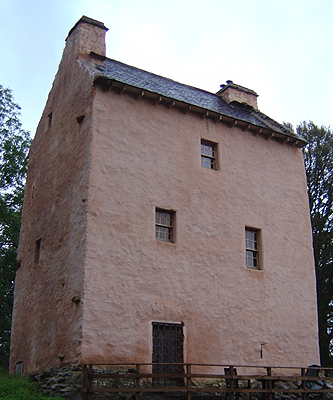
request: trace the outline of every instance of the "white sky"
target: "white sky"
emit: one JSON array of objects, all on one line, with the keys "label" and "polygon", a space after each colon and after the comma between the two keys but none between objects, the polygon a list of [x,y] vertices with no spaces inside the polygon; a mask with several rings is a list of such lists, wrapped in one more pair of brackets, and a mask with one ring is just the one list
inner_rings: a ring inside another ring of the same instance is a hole
[{"label": "white sky", "polygon": [[0,0],[0,84],[13,90],[14,100],[22,107],[21,120],[24,128],[34,134],[61,58],[67,33],[83,15],[99,20],[109,28],[107,35],[107,56],[130,65],[215,93],[226,80],[232,80],[236,83],[254,90],[259,94],[258,103],[260,110],[280,122],[290,122],[295,126],[304,120],[327,126],[333,125],[331,95],[333,88],[333,0],[95,0]]}]

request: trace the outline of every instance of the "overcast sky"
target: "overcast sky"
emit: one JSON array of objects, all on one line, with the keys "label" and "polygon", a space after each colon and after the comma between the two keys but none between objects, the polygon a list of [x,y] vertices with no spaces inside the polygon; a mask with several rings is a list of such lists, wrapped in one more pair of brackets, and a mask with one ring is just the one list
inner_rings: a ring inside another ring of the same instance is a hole
[{"label": "overcast sky", "polygon": [[333,0],[100,0],[0,0],[0,84],[13,90],[14,100],[22,107],[21,120],[24,128],[34,134],[60,61],[68,32],[83,15],[102,21],[109,30],[107,34],[107,56],[130,65],[215,93],[226,80],[232,80],[236,83],[254,90],[259,94],[258,103],[260,110],[280,122],[291,122],[294,126],[304,120],[327,126],[333,125],[332,107],[333,79]]}]

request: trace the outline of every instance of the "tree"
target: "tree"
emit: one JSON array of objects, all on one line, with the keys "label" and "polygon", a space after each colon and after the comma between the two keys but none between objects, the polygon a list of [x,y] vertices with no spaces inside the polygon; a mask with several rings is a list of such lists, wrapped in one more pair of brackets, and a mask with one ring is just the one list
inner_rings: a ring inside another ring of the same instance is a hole
[{"label": "tree", "polygon": [[30,133],[22,129],[19,117],[20,115],[20,107],[14,101],[10,90],[0,85],[0,367],[8,368],[10,341],[11,319],[12,311],[14,283],[16,268],[16,256],[18,244],[20,226],[21,212],[23,201],[24,186],[27,167],[27,155],[30,143]]},{"label": "tree", "polygon": [[316,126],[313,122],[304,122],[296,127],[296,132],[308,141],[308,145],[303,150],[307,179],[309,202],[312,225],[317,287],[318,316],[319,322],[319,343],[320,349],[321,365],[329,367],[333,365],[333,223],[333,131],[329,128]]}]

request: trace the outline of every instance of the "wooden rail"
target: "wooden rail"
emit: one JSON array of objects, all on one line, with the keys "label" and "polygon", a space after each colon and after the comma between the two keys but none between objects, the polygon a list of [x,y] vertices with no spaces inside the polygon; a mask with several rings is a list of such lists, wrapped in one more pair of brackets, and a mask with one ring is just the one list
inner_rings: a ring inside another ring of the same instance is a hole
[{"label": "wooden rail", "polygon": [[[93,393],[132,394],[133,399],[139,400],[142,393],[146,396],[164,393],[169,393],[168,399],[174,393],[182,393],[189,400],[193,397],[205,394],[209,394],[231,400],[237,400],[240,394],[247,399],[274,400],[275,394],[279,393],[284,395],[293,394],[303,400],[307,399],[310,394],[315,398],[322,398],[324,394],[326,399],[333,397],[333,369],[317,367],[308,368],[252,366],[205,364],[158,364],[162,369],[178,371],[175,373],[171,372],[165,373],[153,373],[152,364],[145,363],[137,364],[124,364],[114,363],[110,364],[83,364],[83,399],[92,400]],[[311,376],[311,369],[315,372],[321,371],[319,376]]]}]

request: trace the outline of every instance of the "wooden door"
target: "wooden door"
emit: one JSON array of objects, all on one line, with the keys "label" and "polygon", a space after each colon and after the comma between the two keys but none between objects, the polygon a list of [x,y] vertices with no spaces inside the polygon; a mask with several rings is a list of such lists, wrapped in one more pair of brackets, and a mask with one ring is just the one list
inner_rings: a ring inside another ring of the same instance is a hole
[{"label": "wooden door", "polygon": [[[183,343],[184,339],[183,330],[183,323],[179,324],[152,322],[153,336],[153,355],[152,359],[153,365],[153,373],[160,373],[158,374],[170,373],[175,374],[184,372],[183,365],[178,365],[183,363]],[[159,378],[153,379],[153,383],[155,386],[176,385],[183,385],[185,381],[181,378]]]}]

